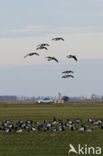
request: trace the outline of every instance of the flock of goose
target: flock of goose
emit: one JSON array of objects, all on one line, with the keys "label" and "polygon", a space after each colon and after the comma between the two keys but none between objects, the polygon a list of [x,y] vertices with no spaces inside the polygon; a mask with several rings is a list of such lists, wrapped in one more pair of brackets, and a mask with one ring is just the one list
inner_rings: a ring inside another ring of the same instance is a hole
[{"label": "flock of goose", "polygon": [[[37,45],[36,51],[41,50],[48,50],[48,48],[50,45],[46,43],[42,43],[42,44]],[[69,70],[65,70],[67,71],[62,72],[62,74],[66,74],[61,77],[64,78],[70,78],[68,77],[74,78],[74,76],[70,73],[73,73],[73,71]],[[56,57],[52,56],[48,56],[44,58],[47,58],[48,61],[54,61],[58,63],[59,63],[59,61]],[[31,52],[33,53],[29,53],[24,56],[24,58],[28,57],[29,56],[33,56],[34,55],[39,56],[39,53],[35,52]],[[77,61],[77,57],[73,55],[68,55],[66,56],[68,59],[72,59],[71,58],[75,60],[76,61]],[[57,38],[53,38],[52,41],[61,41],[59,40],[63,41],[65,40],[61,37],[55,37]]]},{"label": "flock of goose", "polygon": [[24,131],[28,131],[28,132],[32,131],[41,132],[55,132],[60,131],[58,132],[68,130],[82,132],[91,132],[95,130],[97,128],[101,129],[102,131],[103,129],[103,120],[101,119],[93,119],[89,118],[86,122],[83,122],[82,119],[79,118],[74,120],[68,119],[67,118],[65,122],[63,122],[63,121],[59,119],[58,121],[56,118],[55,116],[52,121],[46,122],[48,121],[44,120],[42,122],[30,120],[25,121],[25,122],[21,120],[17,121],[19,122],[13,123],[9,120],[3,121],[5,122],[0,121],[0,131],[3,132],[7,133],[12,132],[20,133]]}]

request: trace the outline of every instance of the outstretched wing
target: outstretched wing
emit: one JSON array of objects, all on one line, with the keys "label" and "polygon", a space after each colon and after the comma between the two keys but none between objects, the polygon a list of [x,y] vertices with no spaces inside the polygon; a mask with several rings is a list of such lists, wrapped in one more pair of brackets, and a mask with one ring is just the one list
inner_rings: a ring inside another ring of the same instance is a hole
[{"label": "outstretched wing", "polygon": [[74,76],[72,75],[70,75],[68,76],[74,78]]},{"label": "outstretched wing", "polygon": [[65,40],[61,37],[55,37],[57,38],[53,38],[52,40],[57,41],[62,40],[63,41]]},{"label": "outstretched wing", "polygon": [[58,39],[63,41],[65,40],[61,37]]},{"label": "outstretched wing", "polygon": [[28,54],[23,57],[25,58],[30,55]]},{"label": "outstretched wing", "polygon": [[76,56],[73,56],[73,57],[75,60],[76,62],[77,60]]},{"label": "outstretched wing", "polygon": [[68,77],[74,78],[74,76],[72,75],[65,75],[61,77],[64,78],[70,78]]},{"label": "outstretched wing", "polygon": [[47,47],[43,47],[43,49],[48,50]]},{"label": "outstretched wing", "polygon": [[34,54],[38,56],[39,56],[39,54],[35,52]]},{"label": "outstretched wing", "polygon": [[54,57],[52,59],[56,61],[58,63],[60,62]]},{"label": "outstretched wing", "polygon": [[77,61],[77,57],[73,55],[69,55],[65,57],[69,58],[73,58],[76,62]]},{"label": "outstretched wing", "polygon": [[25,59],[28,55],[29,56],[35,55],[39,56],[39,54],[35,52],[31,53],[30,53],[24,56]]},{"label": "outstretched wing", "polygon": [[48,61],[54,60],[55,61],[58,63],[59,61],[54,57],[53,57],[47,56],[49,57],[45,57],[48,58]]},{"label": "outstretched wing", "polygon": [[41,47],[42,45],[42,47],[46,46],[50,46],[50,45],[46,43],[43,43],[36,46]]},{"label": "outstretched wing", "polygon": [[70,70],[71,71],[65,71],[61,73],[74,73],[74,72]]},{"label": "outstretched wing", "polygon": [[48,50],[46,47],[42,46],[38,47],[37,46],[36,50],[43,49]]}]

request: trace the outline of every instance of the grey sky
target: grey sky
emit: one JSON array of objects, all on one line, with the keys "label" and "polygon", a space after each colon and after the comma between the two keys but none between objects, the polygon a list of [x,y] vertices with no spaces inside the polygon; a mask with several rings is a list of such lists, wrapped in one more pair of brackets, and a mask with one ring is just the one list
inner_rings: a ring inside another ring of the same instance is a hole
[{"label": "grey sky", "polygon": [[[62,93],[62,95],[75,96],[80,96],[82,95],[90,97],[90,95],[94,93],[98,95],[103,95],[102,83],[103,77],[102,69],[103,65],[103,61],[101,60],[79,60],[79,62],[77,63],[70,63],[62,65],[58,64],[52,65],[54,64],[44,65],[1,65],[0,70],[0,94],[3,95],[15,95],[22,96],[20,95],[39,96],[53,96],[57,95],[58,91]],[[61,78],[63,70],[73,70],[74,72],[74,79],[70,78],[71,79],[63,79]]]},{"label": "grey sky", "polygon": [[[74,96],[85,95],[89,96],[93,93],[96,93],[102,95],[102,86],[103,72],[102,74],[103,58],[103,0],[17,0],[4,0],[0,0],[0,76],[1,74],[0,83],[1,89],[0,94],[31,95],[55,95],[59,90],[63,94]],[[50,45],[48,52],[40,51],[40,57],[35,56],[28,58],[24,59],[24,57],[27,53],[36,51],[36,46],[43,42],[49,43]],[[65,70],[65,66],[75,70],[75,78],[68,80],[61,80],[61,69]],[[49,55],[54,56],[58,58],[60,62],[58,66],[53,62],[49,64],[45,58],[45,57]],[[65,58],[67,54],[72,54],[77,56],[79,61],[75,64],[74,61],[67,62],[69,61]],[[65,40],[65,42],[52,42],[51,39],[57,36],[62,36]]]},{"label": "grey sky", "polygon": [[[35,26],[39,27],[41,26],[48,27],[49,31],[50,34],[50,30],[54,28],[54,29],[67,28],[73,28],[71,27],[80,28],[84,28],[88,30],[95,31],[101,31],[99,30],[100,28],[103,33],[103,29],[102,30],[103,25],[103,1],[101,0],[73,0],[68,0],[70,1],[64,0],[42,0],[29,0],[31,1],[25,0],[8,0],[10,1],[5,0],[3,1],[1,0],[0,11],[0,17],[1,21],[0,28],[0,33],[2,37],[13,36],[24,36],[37,35],[35,29],[30,30],[29,32],[23,33],[23,30],[21,34],[21,30],[22,30],[30,26],[35,27]],[[46,31],[47,30],[42,30],[42,34],[44,33],[45,35]],[[18,30],[19,28],[20,32],[19,34],[19,31],[14,31],[11,33],[12,30]],[[31,35],[30,31],[32,31]],[[37,34],[40,35],[40,33]]]}]

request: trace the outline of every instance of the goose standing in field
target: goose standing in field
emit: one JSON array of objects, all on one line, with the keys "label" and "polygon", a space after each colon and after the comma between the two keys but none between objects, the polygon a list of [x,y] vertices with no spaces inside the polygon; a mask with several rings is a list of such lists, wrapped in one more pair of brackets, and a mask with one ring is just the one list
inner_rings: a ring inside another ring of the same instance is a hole
[{"label": "goose standing in field", "polygon": [[65,75],[61,77],[64,78],[70,78],[68,77],[74,78],[74,76],[72,75]]},{"label": "goose standing in field", "polygon": [[53,60],[57,62],[58,64],[59,62],[55,57],[51,57],[49,56],[45,58],[49,59],[47,60],[49,61]]},{"label": "goose standing in field", "polygon": [[87,127],[83,126],[79,128],[78,127],[78,131],[80,131],[81,132],[86,130],[86,128]]},{"label": "goose standing in field", "polygon": [[37,131],[37,128],[36,127],[32,127],[32,131]]},{"label": "goose standing in field", "polygon": [[93,123],[93,119],[89,118],[88,121],[89,123]]},{"label": "goose standing in field", "polygon": [[76,62],[77,61],[77,57],[73,55],[69,55],[65,57],[69,58],[73,58]]},{"label": "goose standing in field", "polygon": [[94,129],[94,124],[97,124],[97,128],[98,126],[102,131],[103,129],[103,120],[101,119],[93,119],[89,118],[88,121],[89,122],[83,122],[81,118],[77,118],[73,120],[71,120],[68,118],[67,117],[66,122],[63,122],[63,121],[59,119],[57,120],[55,116],[54,119],[52,121],[48,121],[44,120],[40,122],[38,121],[28,120],[26,121],[20,120],[16,123],[13,123],[9,120],[3,121],[5,122],[1,121],[3,122],[0,121],[0,131],[5,132],[3,133],[8,133],[13,132],[20,133],[26,131],[31,132],[29,131],[40,132],[54,132],[58,131],[61,132],[66,130],[67,129],[72,131],[85,132],[91,133]]},{"label": "goose standing in field", "polygon": [[71,130],[72,131],[76,130],[76,128],[74,124],[73,124],[69,126]]},{"label": "goose standing in field", "polygon": [[33,124],[33,120],[28,120],[27,119],[26,124],[28,124],[32,125]]},{"label": "goose standing in field", "polygon": [[101,124],[102,124],[102,123],[101,119],[95,119],[93,122],[93,124],[99,124],[97,125]]},{"label": "goose standing in field", "polygon": [[103,130],[103,126],[101,126],[101,130]]},{"label": "goose standing in field", "polygon": [[71,125],[73,124],[73,121],[69,119],[68,119],[65,121]]},{"label": "goose standing in field", "polygon": [[23,129],[22,128],[18,128],[14,131],[18,133],[24,132],[23,131]]},{"label": "goose standing in field", "polygon": [[3,132],[9,133],[7,132],[11,132],[11,129],[7,127],[3,127],[2,131],[3,129]]},{"label": "goose standing in field", "polygon": [[71,71],[65,71],[61,73],[63,74],[66,73],[64,74],[74,73],[74,72],[70,70]]},{"label": "goose standing in field", "polygon": [[86,132],[92,132],[93,130],[93,128],[89,128],[84,131]]},{"label": "goose standing in field", "polygon": [[58,38],[54,38],[51,40],[57,41],[62,40],[63,41],[65,40],[61,37],[56,37]]},{"label": "goose standing in field", "polygon": [[75,124],[82,123],[82,119],[78,118],[79,119],[76,119],[73,121]]},{"label": "goose standing in field", "polygon": [[35,52],[31,53],[30,53],[24,56],[25,59],[27,56],[31,56],[35,55],[39,56],[39,54]]}]

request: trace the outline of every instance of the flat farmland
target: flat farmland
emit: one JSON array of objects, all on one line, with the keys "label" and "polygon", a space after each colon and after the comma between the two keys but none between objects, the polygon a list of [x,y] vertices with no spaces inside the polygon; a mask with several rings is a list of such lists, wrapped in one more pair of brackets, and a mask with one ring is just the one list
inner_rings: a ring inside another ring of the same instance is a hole
[{"label": "flat farmland", "polygon": [[[67,126],[64,131],[49,132],[39,131],[41,132],[33,131],[29,131],[23,130],[23,132],[19,133],[12,131],[8,133],[1,130],[0,131],[0,156],[54,156],[66,156],[68,155],[69,145],[70,144],[77,148],[78,144],[91,146],[94,147],[99,147],[97,146],[103,147],[103,130],[101,130],[100,126],[102,126],[102,123],[99,127],[95,128],[94,127],[92,132],[80,132],[77,130],[71,131]],[[0,121],[4,122],[9,119],[12,123],[16,123],[20,120],[23,120],[25,122],[28,120],[33,120],[33,122],[37,121],[42,122],[45,120],[48,122],[53,121],[54,117],[54,115],[56,119],[61,120],[65,123],[67,119],[76,120],[74,119],[81,118],[83,122],[87,122],[88,118],[97,119],[103,119],[103,103],[102,101],[98,102],[99,101],[95,102],[85,101],[83,102],[71,102],[64,104],[36,104],[33,102],[0,102]],[[72,153],[69,155],[77,155],[73,153]]]}]

